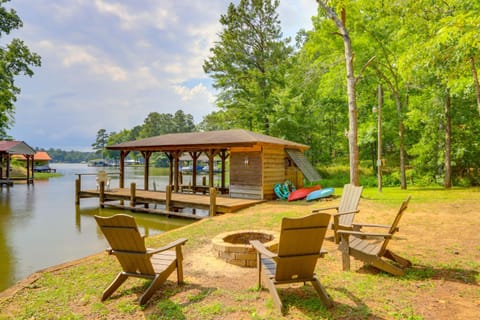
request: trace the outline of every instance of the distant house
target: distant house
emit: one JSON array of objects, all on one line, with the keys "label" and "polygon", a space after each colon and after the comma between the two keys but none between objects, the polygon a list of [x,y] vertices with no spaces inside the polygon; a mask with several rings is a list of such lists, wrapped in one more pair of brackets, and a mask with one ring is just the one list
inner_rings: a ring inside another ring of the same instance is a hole
[{"label": "distant house", "polygon": [[[43,151],[38,151],[34,154],[33,159],[33,163],[34,167],[33,168],[34,172],[55,172],[55,169],[50,168],[49,163],[52,159],[47,152]],[[15,155],[11,157],[16,160],[19,161],[25,161],[27,160],[25,156],[23,155]]]}]

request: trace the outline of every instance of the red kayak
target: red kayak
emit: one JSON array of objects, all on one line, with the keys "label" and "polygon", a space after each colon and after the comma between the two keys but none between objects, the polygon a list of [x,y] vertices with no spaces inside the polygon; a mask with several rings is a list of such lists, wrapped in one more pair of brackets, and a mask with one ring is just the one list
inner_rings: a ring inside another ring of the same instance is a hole
[{"label": "red kayak", "polygon": [[314,191],[322,189],[320,185],[316,185],[311,187],[306,187],[298,189],[290,193],[288,197],[288,201],[292,201],[299,200],[306,198],[308,194]]}]

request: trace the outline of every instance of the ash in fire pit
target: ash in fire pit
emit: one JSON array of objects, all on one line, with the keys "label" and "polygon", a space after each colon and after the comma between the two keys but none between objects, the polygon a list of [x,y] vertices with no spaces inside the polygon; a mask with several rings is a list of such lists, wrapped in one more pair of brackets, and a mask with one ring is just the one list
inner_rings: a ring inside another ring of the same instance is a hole
[{"label": "ash in fire pit", "polygon": [[217,256],[232,264],[244,267],[256,267],[256,251],[248,242],[252,240],[257,240],[265,244],[268,249],[272,251],[276,251],[278,246],[278,232],[259,230],[241,230],[239,231],[228,232],[217,235],[212,241],[213,248]]}]

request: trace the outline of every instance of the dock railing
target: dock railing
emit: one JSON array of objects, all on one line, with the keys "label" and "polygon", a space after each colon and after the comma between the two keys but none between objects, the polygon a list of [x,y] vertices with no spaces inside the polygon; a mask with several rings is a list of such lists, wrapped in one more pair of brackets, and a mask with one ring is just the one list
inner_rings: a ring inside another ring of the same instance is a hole
[{"label": "dock railing", "polygon": [[[170,214],[175,215],[188,216],[185,214],[178,214],[178,199],[172,200],[172,194],[174,193],[174,189],[172,185],[167,185],[165,192],[157,191],[152,191],[137,189],[135,181],[131,183],[129,191],[124,192],[129,189],[117,189],[118,190],[106,189],[105,181],[99,181],[97,190],[82,190],[82,176],[96,176],[95,172],[85,174],[76,174],[78,177],[75,182],[75,204],[79,206],[81,198],[87,198],[98,197],[100,207],[104,209],[105,205],[115,207],[136,211]],[[165,206],[165,210],[151,209],[148,208],[149,201],[152,203],[159,203],[160,200],[153,197],[148,199],[143,195],[137,195],[138,191],[151,193],[153,194],[159,192],[164,193],[165,197],[164,201],[162,200]],[[209,204],[206,208],[209,212],[209,216],[214,216],[217,212],[217,192],[216,188],[212,187],[208,190],[209,196]],[[108,203],[108,201],[113,201],[119,199],[120,205]],[[191,201],[190,205],[194,207],[200,204]],[[136,206],[144,204],[144,208],[139,208]],[[129,205],[125,206],[123,201],[127,201]]]}]

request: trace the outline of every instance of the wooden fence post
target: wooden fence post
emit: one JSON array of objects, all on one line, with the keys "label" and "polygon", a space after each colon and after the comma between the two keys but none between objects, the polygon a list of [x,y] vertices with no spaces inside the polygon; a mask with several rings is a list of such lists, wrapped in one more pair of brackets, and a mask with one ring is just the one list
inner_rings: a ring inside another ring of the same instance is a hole
[{"label": "wooden fence post", "polygon": [[209,193],[210,191],[210,203],[209,216],[211,216],[211,217],[216,215],[216,195],[217,191],[215,188],[211,187]]},{"label": "wooden fence post", "polygon": [[136,183],[132,182],[130,186],[130,205],[131,207],[135,207],[136,201]]}]

